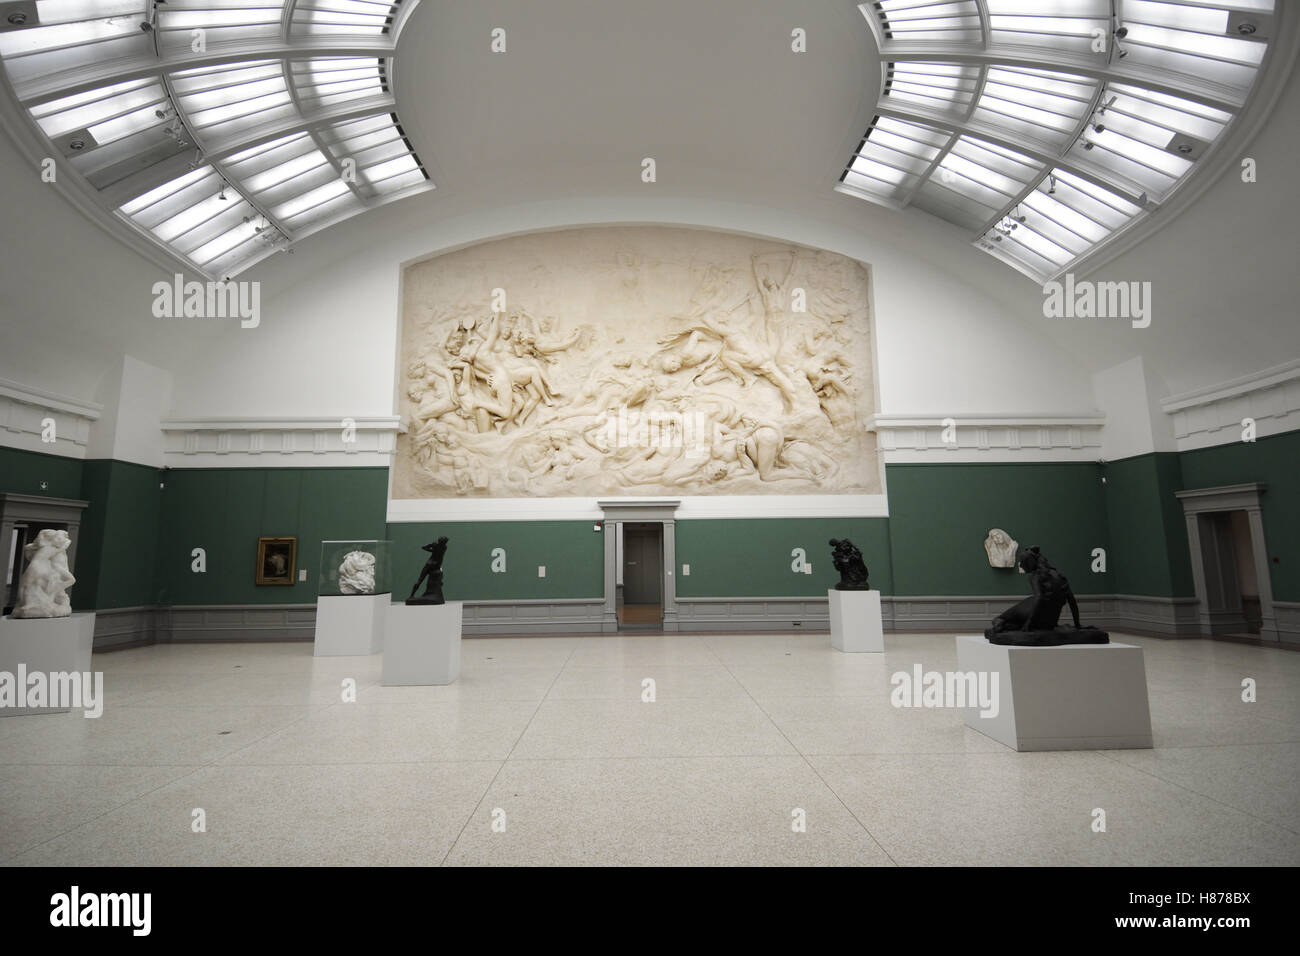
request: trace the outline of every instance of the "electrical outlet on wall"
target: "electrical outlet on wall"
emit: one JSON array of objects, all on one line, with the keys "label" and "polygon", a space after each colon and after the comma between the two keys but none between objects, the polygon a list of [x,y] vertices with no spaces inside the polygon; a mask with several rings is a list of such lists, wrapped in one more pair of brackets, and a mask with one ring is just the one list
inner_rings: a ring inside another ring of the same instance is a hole
[{"label": "electrical outlet on wall", "polygon": [[690,576],[690,566],[687,562],[682,565],[682,576]]},{"label": "electrical outlet on wall", "polygon": [[538,566],[538,578],[546,578],[546,566]]}]

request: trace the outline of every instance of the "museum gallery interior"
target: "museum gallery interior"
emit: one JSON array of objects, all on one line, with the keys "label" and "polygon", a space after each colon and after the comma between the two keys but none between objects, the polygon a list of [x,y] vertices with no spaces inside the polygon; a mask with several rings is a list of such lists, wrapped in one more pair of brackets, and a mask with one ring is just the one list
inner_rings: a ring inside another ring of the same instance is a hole
[{"label": "museum gallery interior", "polygon": [[1270,0],[659,0],[256,0],[0,0],[0,286],[0,863],[8,865],[804,865],[1267,866],[1300,864],[1300,244],[1299,7]]}]

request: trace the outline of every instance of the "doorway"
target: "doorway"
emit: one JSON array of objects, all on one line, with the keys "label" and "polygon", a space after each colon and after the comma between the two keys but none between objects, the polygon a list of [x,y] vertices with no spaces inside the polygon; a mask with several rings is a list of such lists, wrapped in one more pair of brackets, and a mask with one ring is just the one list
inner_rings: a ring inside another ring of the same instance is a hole
[{"label": "doorway", "polygon": [[619,630],[660,630],[663,623],[663,524],[659,522],[622,522],[622,536],[621,587],[622,601],[618,609]]},{"label": "doorway", "polygon": [[1198,604],[1200,632],[1205,635],[1247,635],[1275,641],[1279,639],[1273,606],[1268,555],[1263,529],[1261,496],[1267,487],[1260,482],[1175,492],[1184,508],[1194,583]]}]

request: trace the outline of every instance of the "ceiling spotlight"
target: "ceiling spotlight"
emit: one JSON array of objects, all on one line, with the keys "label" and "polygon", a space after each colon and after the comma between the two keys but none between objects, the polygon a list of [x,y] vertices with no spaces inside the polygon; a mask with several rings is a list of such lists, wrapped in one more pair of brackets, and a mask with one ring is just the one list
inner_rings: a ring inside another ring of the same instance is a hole
[{"label": "ceiling spotlight", "polygon": [[140,23],[139,27],[141,31],[147,34],[152,33],[154,29],[153,25],[147,21],[144,21]]},{"label": "ceiling spotlight", "polygon": [[1257,27],[1253,22],[1243,21],[1237,25],[1237,32],[1243,36],[1250,36],[1256,33]]},{"label": "ceiling spotlight", "polygon": [[162,109],[155,109],[155,115],[157,118],[164,119],[167,117],[167,113]]},{"label": "ceiling spotlight", "polygon": [[16,11],[9,14],[6,19],[9,24],[15,26],[21,26],[26,25],[28,17],[27,13],[22,11]]},{"label": "ceiling spotlight", "polygon": [[1128,33],[1127,27],[1121,26],[1114,31],[1115,38],[1119,39],[1123,39],[1127,37]]},{"label": "ceiling spotlight", "polygon": [[1083,150],[1092,150],[1095,144],[1090,141],[1084,141],[1083,146]]},{"label": "ceiling spotlight", "polygon": [[68,144],[68,149],[75,151],[79,151],[84,149],[86,145],[85,139],[73,139]]},{"label": "ceiling spotlight", "polygon": [[1193,152],[1193,146],[1188,143],[1183,143],[1178,145],[1177,150],[1180,153],[1185,155]]},{"label": "ceiling spotlight", "polygon": [[226,185],[223,181],[218,197],[220,201],[229,201],[225,191]]},{"label": "ceiling spotlight", "polygon": [[1105,125],[1101,123],[1097,123],[1092,126],[1095,133],[1104,133],[1106,129]]},{"label": "ceiling spotlight", "polygon": [[1052,195],[1055,194],[1057,183],[1056,177],[1050,173],[1048,177],[1049,183],[1048,195]]}]

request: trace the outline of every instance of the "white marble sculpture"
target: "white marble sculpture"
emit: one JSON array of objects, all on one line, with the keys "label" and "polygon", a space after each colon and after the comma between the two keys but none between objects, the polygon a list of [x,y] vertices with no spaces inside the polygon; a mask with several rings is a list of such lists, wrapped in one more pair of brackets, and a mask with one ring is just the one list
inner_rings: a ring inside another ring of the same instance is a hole
[{"label": "white marble sculpture", "polygon": [[343,595],[366,594],[373,594],[375,590],[375,580],[376,560],[375,555],[364,551],[351,551],[346,554],[338,569],[339,590]]},{"label": "white marble sculpture", "polygon": [[668,227],[591,227],[497,240],[413,264],[403,272],[402,409],[411,426],[399,439],[393,486],[394,498],[573,496],[608,494],[880,493],[875,437],[864,429],[875,403],[867,268],[844,256],[743,236]]},{"label": "white marble sculpture", "polygon": [[984,545],[991,566],[997,568],[1011,568],[1017,566],[1016,558],[1018,550],[1018,544],[1005,530],[994,528],[988,532]]},{"label": "white marble sculpture", "polygon": [[70,616],[72,612],[67,590],[76,580],[70,571],[67,559],[67,551],[71,543],[68,533],[62,530],[46,529],[39,532],[35,540],[27,544],[24,549],[26,565],[20,579],[16,604],[12,613],[13,618],[49,618]]}]

